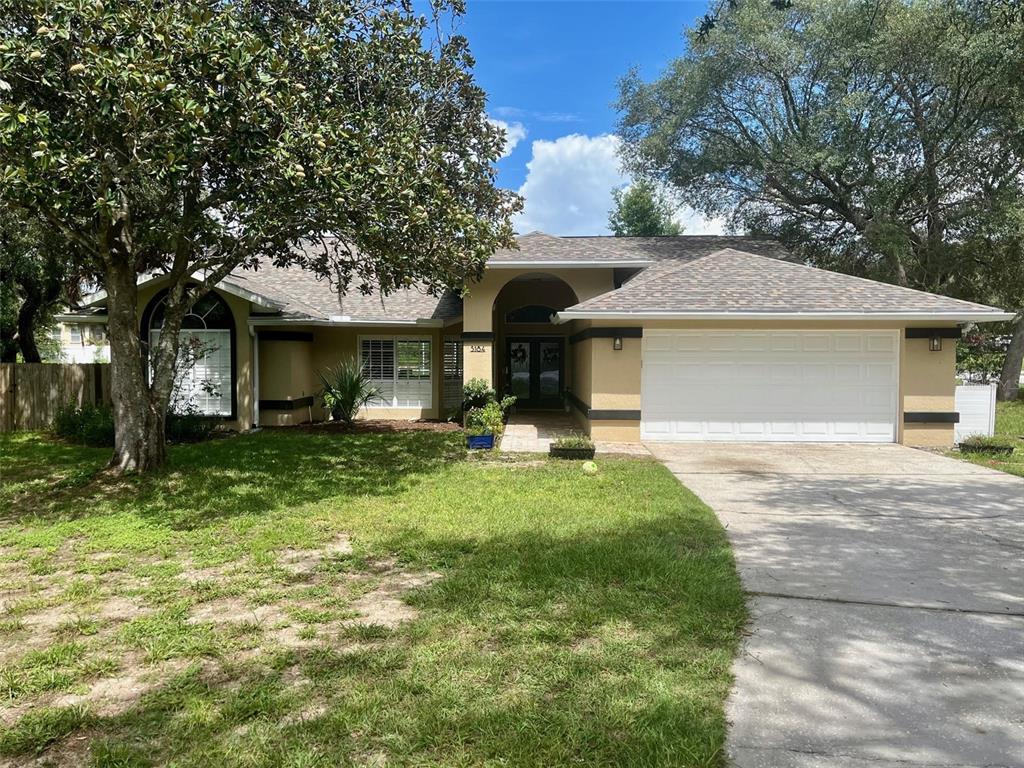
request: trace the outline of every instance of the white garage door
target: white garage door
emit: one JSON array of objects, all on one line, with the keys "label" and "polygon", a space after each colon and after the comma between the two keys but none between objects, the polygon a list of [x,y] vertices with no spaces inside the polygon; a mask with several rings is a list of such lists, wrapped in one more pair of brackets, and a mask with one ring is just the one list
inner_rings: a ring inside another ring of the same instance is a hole
[{"label": "white garage door", "polygon": [[898,331],[677,331],[645,329],[643,339],[642,409],[641,436],[647,440],[688,441],[778,441],[895,442],[898,386]]}]

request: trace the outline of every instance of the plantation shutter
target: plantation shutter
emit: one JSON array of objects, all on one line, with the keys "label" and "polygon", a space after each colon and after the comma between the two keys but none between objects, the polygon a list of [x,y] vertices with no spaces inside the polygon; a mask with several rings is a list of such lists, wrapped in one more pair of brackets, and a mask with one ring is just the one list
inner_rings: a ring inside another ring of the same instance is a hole
[{"label": "plantation shutter", "polygon": [[[229,330],[183,329],[179,334],[179,355],[169,409],[176,413],[194,413],[213,416],[231,416],[231,336]],[[189,368],[188,361],[190,344],[196,344],[202,353]],[[155,347],[159,342],[160,330],[150,330],[150,347]]]},{"label": "plantation shutter", "polygon": [[368,377],[381,396],[369,403],[367,407],[431,408],[433,387],[432,378],[431,342],[427,339],[363,338],[360,342],[361,360]]},{"label": "plantation shutter", "polygon": [[443,357],[443,405],[447,413],[460,406],[463,398],[463,346],[461,340],[458,336],[446,336],[444,340]]},{"label": "plantation shutter", "polygon": [[395,353],[393,340],[387,339],[362,339],[361,344],[361,355],[364,371],[377,391],[379,396],[368,404],[372,407],[390,407],[394,405],[395,391]]}]

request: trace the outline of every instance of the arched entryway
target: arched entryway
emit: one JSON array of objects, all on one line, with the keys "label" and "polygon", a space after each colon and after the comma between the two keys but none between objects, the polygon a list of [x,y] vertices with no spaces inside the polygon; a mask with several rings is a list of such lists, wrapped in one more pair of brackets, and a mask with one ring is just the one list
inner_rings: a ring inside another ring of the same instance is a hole
[{"label": "arched entryway", "polygon": [[567,355],[567,325],[554,325],[550,319],[555,313],[577,303],[578,299],[572,288],[560,278],[544,273],[528,273],[516,277],[505,284],[495,298],[492,309],[495,346],[495,384],[500,393],[516,395],[518,408],[559,409],[564,407],[566,390],[570,387],[572,374]]}]

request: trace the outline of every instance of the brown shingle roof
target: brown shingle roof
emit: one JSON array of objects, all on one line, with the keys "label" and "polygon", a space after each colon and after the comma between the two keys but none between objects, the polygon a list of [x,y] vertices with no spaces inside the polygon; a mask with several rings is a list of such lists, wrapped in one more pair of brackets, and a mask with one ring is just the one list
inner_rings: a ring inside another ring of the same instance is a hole
[{"label": "brown shingle roof", "polygon": [[576,236],[558,237],[539,232],[534,232],[517,238],[518,250],[500,249],[489,259],[488,266],[527,263],[605,263],[636,262],[651,263],[667,259],[691,259],[706,255],[716,250],[731,247],[753,251],[780,258],[789,258],[788,252],[778,242],[746,237],[691,235],[655,237]]},{"label": "brown shingle roof", "polygon": [[341,297],[327,280],[318,278],[313,272],[296,267],[277,268],[271,264],[264,264],[257,270],[236,272],[229,278],[230,282],[266,297],[282,305],[282,318],[298,321],[305,318],[320,321],[342,316],[358,321],[405,322],[428,319],[449,320],[460,317],[462,313],[462,299],[451,290],[439,296],[432,296],[419,287],[404,289],[385,297],[378,294],[364,295],[355,288]]},{"label": "brown shingle roof", "polygon": [[593,298],[565,310],[569,313],[788,313],[957,313],[1000,312],[991,307],[825,270],[726,247],[697,259],[680,260],[666,259],[648,268],[618,289]]}]

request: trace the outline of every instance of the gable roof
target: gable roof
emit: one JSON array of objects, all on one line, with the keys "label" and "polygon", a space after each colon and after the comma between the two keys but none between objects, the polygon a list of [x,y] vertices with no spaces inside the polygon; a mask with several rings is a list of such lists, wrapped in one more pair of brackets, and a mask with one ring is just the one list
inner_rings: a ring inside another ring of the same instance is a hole
[{"label": "gable roof", "polygon": [[696,319],[707,317],[814,317],[823,318],[928,319],[957,321],[1010,319],[1010,315],[992,307],[821,269],[728,247],[698,258],[681,261],[673,259],[663,260],[640,273],[621,287],[578,304],[558,313],[559,322],[577,319],[643,318]]}]

